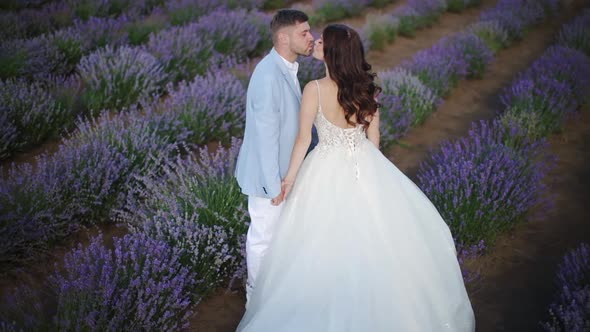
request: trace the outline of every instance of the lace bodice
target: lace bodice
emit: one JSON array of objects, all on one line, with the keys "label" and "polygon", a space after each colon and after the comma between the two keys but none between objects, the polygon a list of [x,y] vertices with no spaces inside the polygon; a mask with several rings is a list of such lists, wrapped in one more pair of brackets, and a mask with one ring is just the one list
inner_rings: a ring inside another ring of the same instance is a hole
[{"label": "lace bodice", "polygon": [[343,149],[347,151],[347,155],[351,157],[354,161],[354,165],[357,179],[359,174],[357,155],[358,149],[364,144],[368,142],[368,140],[362,126],[358,126],[353,128],[342,128],[330,122],[324,115],[322,111],[319,84],[316,79],[316,83],[318,90],[318,112],[314,121],[314,124],[317,130],[319,142],[315,148],[321,153],[324,153],[338,149]]}]

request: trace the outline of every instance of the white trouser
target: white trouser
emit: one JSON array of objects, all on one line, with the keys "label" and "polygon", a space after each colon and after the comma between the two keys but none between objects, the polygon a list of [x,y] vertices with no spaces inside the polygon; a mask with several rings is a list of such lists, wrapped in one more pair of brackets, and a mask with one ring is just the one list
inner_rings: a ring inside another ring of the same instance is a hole
[{"label": "white trouser", "polygon": [[282,202],[279,206],[273,206],[270,199],[248,196],[248,209],[251,221],[248,231],[246,241],[246,254],[248,277],[246,288],[246,296],[248,300],[256,280],[257,275],[260,268],[260,264],[269,245],[273,234],[274,229],[279,218],[283,206]]}]

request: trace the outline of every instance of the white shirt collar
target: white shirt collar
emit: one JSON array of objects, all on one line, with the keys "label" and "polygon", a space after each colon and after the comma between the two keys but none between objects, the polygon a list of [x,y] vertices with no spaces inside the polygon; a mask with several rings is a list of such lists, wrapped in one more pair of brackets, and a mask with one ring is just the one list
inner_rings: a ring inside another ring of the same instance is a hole
[{"label": "white shirt collar", "polygon": [[297,73],[299,65],[299,63],[295,61],[296,62],[290,62],[284,58],[279,54],[279,55],[287,67],[291,72]]}]

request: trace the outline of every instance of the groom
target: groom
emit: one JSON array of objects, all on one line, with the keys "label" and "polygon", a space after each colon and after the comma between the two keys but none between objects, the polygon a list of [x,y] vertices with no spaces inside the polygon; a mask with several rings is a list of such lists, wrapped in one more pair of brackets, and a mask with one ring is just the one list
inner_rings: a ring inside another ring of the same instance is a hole
[{"label": "groom", "polygon": [[248,195],[248,209],[251,220],[246,241],[246,251],[248,274],[246,289],[246,296],[248,300],[255,282],[261,261],[270,242],[274,227],[283,207],[281,203],[281,181],[287,172],[294,143],[298,130],[298,119],[301,97],[301,90],[297,76],[298,64],[296,60],[299,55],[306,56],[310,55],[313,47],[313,40],[307,15],[299,10],[284,9],[277,12],[270,23],[274,47],[255,68],[250,80],[247,93],[246,122],[244,138],[237,161],[235,175],[243,193]]}]

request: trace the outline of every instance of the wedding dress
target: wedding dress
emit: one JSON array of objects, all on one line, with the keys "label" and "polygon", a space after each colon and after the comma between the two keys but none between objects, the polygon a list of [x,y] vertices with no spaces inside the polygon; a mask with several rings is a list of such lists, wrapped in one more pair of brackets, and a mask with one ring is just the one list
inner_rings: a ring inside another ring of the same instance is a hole
[{"label": "wedding dress", "polygon": [[242,332],[342,332],[475,331],[474,316],[456,256],[456,251],[451,233],[435,207],[416,185],[396,167],[368,140],[362,127],[343,129],[326,120],[320,106],[314,123],[318,131],[319,143],[307,157],[301,167],[292,191],[288,197],[271,243],[264,260],[246,312],[238,328]]}]

